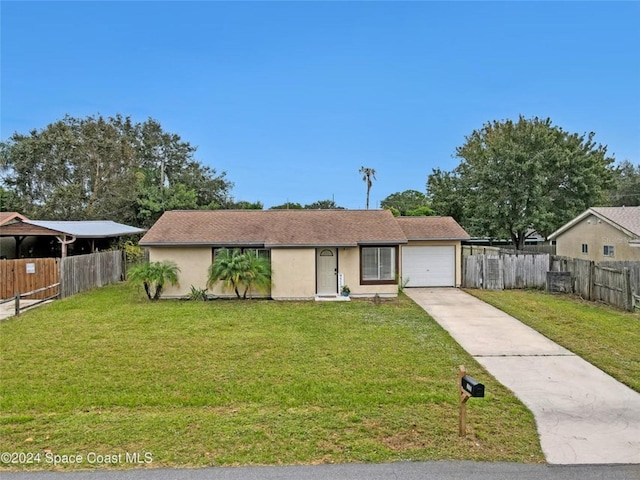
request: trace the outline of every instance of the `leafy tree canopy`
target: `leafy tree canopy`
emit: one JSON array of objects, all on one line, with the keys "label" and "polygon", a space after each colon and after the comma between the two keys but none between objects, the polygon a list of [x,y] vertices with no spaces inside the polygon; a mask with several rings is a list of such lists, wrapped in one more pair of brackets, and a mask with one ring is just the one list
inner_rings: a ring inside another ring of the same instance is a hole
[{"label": "leafy tree canopy", "polygon": [[165,132],[157,121],[150,119],[142,123],[133,123],[129,117],[116,116],[107,118],[90,116],[82,119],[67,116],[40,130],[33,130],[28,134],[15,133],[0,145],[0,166],[1,182],[15,197],[15,208],[29,217],[40,219],[109,219],[143,227],[150,227],[163,211],[174,208],[224,208],[230,200],[229,194],[232,184],[221,174],[195,160],[193,156],[196,149],[177,135]]},{"label": "leafy tree canopy", "polygon": [[606,196],[613,184],[612,159],[607,156],[606,147],[595,143],[593,131],[586,136],[567,132],[553,124],[550,119],[527,119],[521,116],[517,121],[490,122],[468,136],[464,144],[456,149],[456,155],[462,161],[451,173],[434,169],[426,184],[432,207],[438,214],[454,216],[473,235],[511,239],[516,248],[521,248],[528,233],[533,230],[543,235],[547,235],[589,207],[606,202]]},{"label": "leafy tree canopy", "polygon": [[404,190],[406,191],[394,193],[388,196],[379,203],[382,209],[396,209],[399,213],[400,216],[407,216],[409,211],[414,211],[422,207],[429,207],[429,202],[427,196],[423,193],[416,190]]},{"label": "leafy tree canopy", "polygon": [[270,209],[301,209],[303,208],[301,204],[299,203],[289,202],[287,202],[281,205],[272,206]]},{"label": "leafy tree canopy", "polygon": [[299,203],[289,202],[281,205],[273,206],[269,209],[334,209],[343,209],[345,208],[337,205],[334,200],[326,199],[328,200],[320,200],[303,206]]},{"label": "leafy tree canopy", "polygon": [[264,207],[263,203],[259,201],[254,202],[244,201],[234,201],[228,204],[228,209],[241,209],[258,210],[262,210]]},{"label": "leafy tree canopy", "polygon": [[635,165],[628,160],[624,160],[614,171],[614,178],[615,182],[609,196],[609,206],[640,206],[640,164]]},{"label": "leafy tree canopy", "polygon": [[421,206],[423,207],[418,207],[414,209],[410,210],[406,212],[405,216],[431,216],[435,215],[435,213],[430,207],[426,206]]},{"label": "leafy tree canopy", "polygon": [[306,209],[344,209],[344,207],[339,206],[332,200],[326,199],[328,200],[322,200],[316,201],[310,204],[305,205],[303,208]]}]

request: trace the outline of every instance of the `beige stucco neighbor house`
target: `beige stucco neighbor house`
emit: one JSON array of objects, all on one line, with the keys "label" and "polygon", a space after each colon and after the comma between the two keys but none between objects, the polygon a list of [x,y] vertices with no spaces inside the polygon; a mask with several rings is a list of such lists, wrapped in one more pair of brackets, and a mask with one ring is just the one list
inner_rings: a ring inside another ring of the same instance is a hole
[{"label": "beige stucco neighbor house", "polygon": [[640,207],[634,206],[632,207],[594,207],[590,208],[551,234],[547,239],[556,241],[556,255],[585,259],[595,261],[640,261]]},{"label": "beige stucco neighbor house", "polygon": [[[272,284],[269,296],[278,300],[338,297],[343,285],[349,285],[352,297],[383,296],[397,296],[399,280],[407,286],[459,286],[461,282],[461,241],[470,237],[451,217],[412,217],[396,218],[387,210],[216,210],[211,211],[170,211],[165,213],[138,243],[149,249],[150,261],[172,260],[180,267],[179,286],[165,288],[164,297],[181,297],[190,293],[191,287],[206,288],[208,269],[215,257],[217,250],[223,248],[241,248],[269,258],[272,266]],[[209,293],[218,296],[233,295],[216,285]]]}]

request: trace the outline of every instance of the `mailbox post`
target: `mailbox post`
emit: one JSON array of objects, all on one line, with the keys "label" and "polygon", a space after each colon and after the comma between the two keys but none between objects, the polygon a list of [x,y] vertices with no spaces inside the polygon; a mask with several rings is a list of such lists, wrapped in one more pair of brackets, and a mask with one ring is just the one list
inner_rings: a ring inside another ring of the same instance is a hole
[{"label": "mailbox post", "polygon": [[466,435],[466,403],[470,397],[484,397],[484,385],[466,374],[465,366],[460,364],[459,369],[458,383],[460,391],[459,396],[459,432],[460,436]]}]

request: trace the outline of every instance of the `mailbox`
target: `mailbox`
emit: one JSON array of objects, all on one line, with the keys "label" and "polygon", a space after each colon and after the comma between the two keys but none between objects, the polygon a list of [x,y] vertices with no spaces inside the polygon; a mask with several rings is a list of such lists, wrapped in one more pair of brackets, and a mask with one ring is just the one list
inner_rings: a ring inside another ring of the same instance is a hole
[{"label": "mailbox", "polygon": [[470,376],[466,375],[462,377],[461,384],[462,389],[466,392],[473,397],[484,397],[484,385]]}]

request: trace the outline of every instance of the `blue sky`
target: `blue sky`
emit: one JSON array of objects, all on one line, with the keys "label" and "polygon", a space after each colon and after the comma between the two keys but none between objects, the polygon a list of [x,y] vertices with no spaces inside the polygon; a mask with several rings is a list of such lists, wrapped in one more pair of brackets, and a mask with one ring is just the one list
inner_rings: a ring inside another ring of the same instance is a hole
[{"label": "blue sky", "polygon": [[640,161],[640,2],[150,2],[1,2],[1,138],[42,128],[67,114],[76,116],[124,114],[139,122],[151,117],[198,148],[195,159],[222,172],[235,184],[232,193],[237,200],[262,201],[267,208],[288,201],[306,203],[331,198],[346,208],[364,208],[366,187],[358,171],[361,166],[374,167],[378,174],[371,191],[372,208],[391,193],[412,189],[422,191],[433,168],[449,170],[456,166],[455,150],[473,130],[492,120],[517,119],[518,115],[547,117],[568,132],[596,132],[596,141],[606,145],[617,160]]}]

